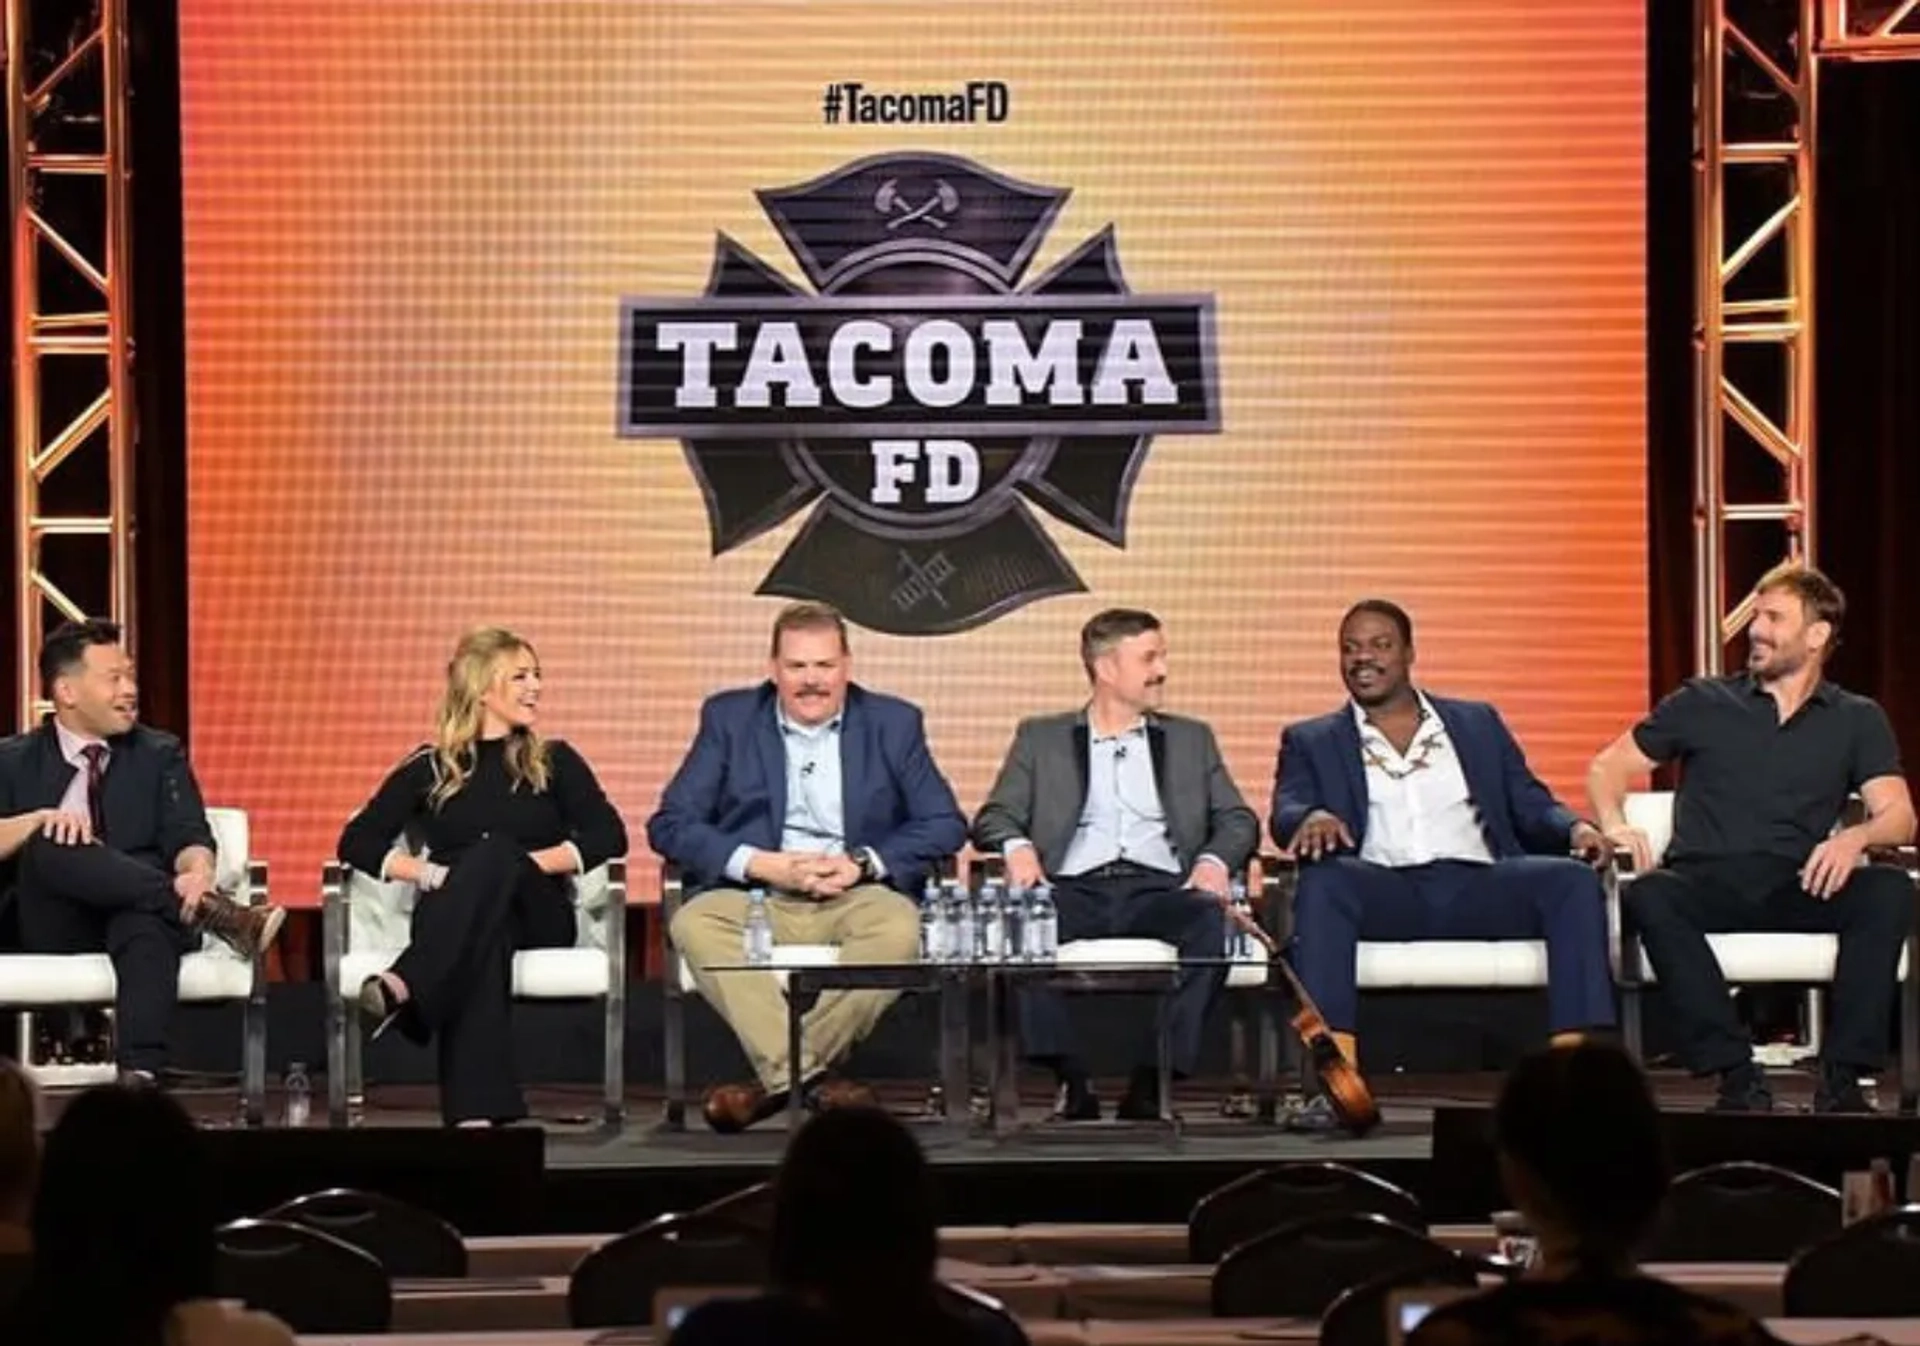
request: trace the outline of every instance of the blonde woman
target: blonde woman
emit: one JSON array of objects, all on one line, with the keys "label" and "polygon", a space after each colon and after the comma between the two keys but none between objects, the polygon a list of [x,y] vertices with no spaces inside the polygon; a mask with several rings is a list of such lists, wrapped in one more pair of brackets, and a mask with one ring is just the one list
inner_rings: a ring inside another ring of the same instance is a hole
[{"label": "blonde woman", "polygon": [[542,674],[532,645],[508,630],[486,627],[464,636],[451,659],[433,741],[403,760],[344,830],[337,850],[342,860],[363,872],[417,885],[409,946],[388,970],[363,984],[358,1005],[377,1033],[391,1025],[420,1043],[437,1037],[443,1117],[451,1125],[498,1124],[525,1116],[526,1109],[513,1067],[510,1022],[511,959],[515,949],[572,945],[576,931],[569,879],[626,852],[626,829],[583,758],[563,741],[543,739],[535,729]]}]

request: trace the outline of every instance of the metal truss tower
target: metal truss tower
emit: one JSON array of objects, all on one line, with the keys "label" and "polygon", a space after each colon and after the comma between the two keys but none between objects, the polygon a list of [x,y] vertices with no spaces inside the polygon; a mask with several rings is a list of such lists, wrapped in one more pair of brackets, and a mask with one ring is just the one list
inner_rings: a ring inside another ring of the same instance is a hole
[{"label": "metal truss tower", "polygon": [[29,724],[42,708],[34,665],[43,630],[63,619],[102,614],[125,624],[130,645],[134,628],[132,556],[135,425],[132,386],[132,316],[126,0],[5,0],[11,251],[15,593],[19,724]]},{"label": "metal truss tower", "polygon": [[1702,673],[1722,672],[1728,646],[1750,617],[1750,587],[1764,570],[1783,559],[1811,563],[1815,556],[1814,259],[1819,70],[1824,61],[1920,59],[1920,0],[1696,0],[1694,195],[1695,258],[1695,669]]}]

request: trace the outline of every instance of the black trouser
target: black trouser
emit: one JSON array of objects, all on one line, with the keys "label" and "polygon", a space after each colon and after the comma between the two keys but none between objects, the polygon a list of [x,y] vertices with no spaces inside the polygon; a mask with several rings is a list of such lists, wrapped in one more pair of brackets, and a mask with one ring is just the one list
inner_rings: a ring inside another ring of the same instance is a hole
[{"label": "black trouser", "polygon": [[1698,1075],[1726,1071],[1751,1060],[1750,1036],[1739,1022],[1722,973],[1705,938],[1707,933],[1762,931],[1836,933],[1839,944],[1823,1060],[1867,1072],[1883,1065],[1902,949],[1913,920],[1914,896],[1910,879],[1897,868],[1872,865],[1855,870],[1841,891],[1825,902],[1802,890],[1796,864],[1786,858],[1757,855],[1705,860],[1683,860],[1635,879],[1623,889],[1624,917],[1639,934],[1679,1030],[1681,1063]]},{"label": "black trouser", "polygon": [[[1212,959],[1212,965],[1185,967],[1163,1008],[1170,1039],[1172,1066],[1177,1074],[1191,1074],[1198,1060],[1206,1010],[1225,983],[1227,969],[1223,962],[1226,918],[1217,898],[1208,893],[1180,887],[1177,876],[1153,870],[1111,877],[1058,877],[1053,888],[1060,943],[1091,938],[1155,938],[1176,946],[1181,959]],[[1023,1042],[1029,1057],[1067,1071],[1081,1069],[1065,998],[1057,991],[1038,986],[1022,987],[1019,998]]]},{"label": "black trouser", "polygon": [[116,976],[116,1060],[121,1068],[157,1073],[165,1066],[169,1033],[177,997],[180,955],[197,945],[199,936],[182,922],[172,875],[148,862],[97,843],[69,847],[37,834],[20,851],[18,895],[22,943],[28,952],[49,954],[108,953]]},{"label": "black trouser", "polygon": [[510,840],[490,838],[456,857],[443,887],[418,896],[411,920],[410,943],[390,969],[406,984],[409,999],[397,1026],[410,1038],[423,1043],[436,1035],[443,1118],[450,1124],[466,1120],[513,1120],[527,1115],[514,1066],[511,1026],[512,957],[516,949],[573,945],[575,922],[570,883],[563,877],[543,874],[521,848]]}]

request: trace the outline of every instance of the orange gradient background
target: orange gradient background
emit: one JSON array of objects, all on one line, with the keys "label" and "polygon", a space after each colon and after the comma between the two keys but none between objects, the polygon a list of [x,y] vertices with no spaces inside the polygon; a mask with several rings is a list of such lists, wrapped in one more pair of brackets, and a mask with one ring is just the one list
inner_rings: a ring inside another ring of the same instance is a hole
[{"label": "orange gradient background", "polygon": [[[210,799],[247,808],[281,900],[310,903],[342,820],[426,730],[453,639],[478,621],[509,623],[537,643],[548,679],[543,725],[580,745],[639,835],[710,691],[760,677],[774,601],[752,594],[801,519],[712,559],[702,501],[677,443],[613,436],[619,298],[697,296],[722,229],[793,278],[800,274],[753,197],[875,153],[912,148],[959,153],[1016,178],[1073,189],[1028,275],[1035,276],[1108,223],[1135,291],[1216,296],[1223,433],[1157,438],[1136,486],[1122,550],[1040,516],[1091,592],[1036,603],[964,636],[916,640],[855,633],[856,677],[924,705],[936,755],[969,810],[983,798],[1017,716],[1082,698],[1075,632],[1101,606],[1146,605],[1168,622],[1174,655],[1169,707],[1211,720],[1238,781],[1264,817],[1280,725],[1339,703],[1334,626],[1351,600],[1382,593],[1412,609],[1427,684],[1499,703],[1545,778],[1575,799],[1585,758],[1642,707],[1645,684],[1642,7],[1577,0],[1195,0],[1151,7],[1099,0],[584,2],[182,0],[193,748]],[[944,90],[970,79],[1004,79],[1013,91],[1008,124],[909,128],[822,125],[822,85],[856,79],[877,90]]]}]

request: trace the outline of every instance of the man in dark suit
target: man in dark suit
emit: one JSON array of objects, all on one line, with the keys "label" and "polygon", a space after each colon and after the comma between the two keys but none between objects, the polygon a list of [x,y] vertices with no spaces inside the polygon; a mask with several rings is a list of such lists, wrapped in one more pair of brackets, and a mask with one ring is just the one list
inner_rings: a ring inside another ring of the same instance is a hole
[{"label": "man in dark suit", "polygon": [[[1230,882],[1258,844],[1258,821],[1234,785],[1210,728],[1201,721],[1159,713],[1168,671],[1167,642],[1159,620],[1145,611],[1117,609],[1096,614],[1081,631],[1081,657],[1093,689],[1084,709],[1024,720],[973,829],[975,846],[1004,855],[1009,881],[1017,889],[1052,883],[1061,939],[1152,937],[1174,945],[1183,959],[1215,959],[1213,966],[1185,968],[1167,1005],[1174,1072],[1190,1074],[1199,1055],[1205,1012],[1225,981],[1224,950]],[[1061,1086],[1057,1115],[1066,1120],[1097,1120],[1101,1108],[1075,1047],[1065,1007],[1056,991],[1023,987],[1019,1009],[1028,1056],[1054,1070]],[[1156,1066],[1137,1066],[1118,1112],[1124,1119],[1152,1119],[1162,1114]]]},{"label": "man in dark suit", "polygon": [[135,723],[137,685],[116,624],[94,620],[65,624],[48,636],[37,658],[43,690],[55,710],[40,727],[0,742],[0,860],[15,861],[20,937],[30,953],[67,954],[106,951],[116,976],[116,1057],[124,1079],[152,1083],[164,1064],[180,956],[209,932],[249,958],[270,944],[284,916],[278,908],[236,906],[214,888],[214,841],[191,768],[177,738]]},{"label": "man in dark suit", "polygon": [[[771,890],[766,906],[776,943],[835,943],[844,962],[901,963],[918,957],[920,919],[915,900],[928,874],[963,844],[966,828],[953,793],[932,759],[918,707],[853,685],[846,623],[837,610],[805,602],[785,608],[774,622],[768,683],[714,695],[703,704],[697,735],[647,828],[651,848],[682,868],[691,897],[674,918],[670,934],[702,994],[734,1029],[759,1079],[756,1084],[721,1086],[708,1094],[704,1114],[715,1131],[737,1132],[785,1106],[789,1075],[785,999],[771,972],[707,970],[742,963],[750,889]],[[829,1069],[874,1028],[897,991],[826,991],[805,1016],[801,1075],[810,1106],[831,1106],[870,1100],[868,1091],[829,1076]]]},{"label": "man in dark suit", "polygon": [[[1498,712],[1488,704],[1429,696],[1414,687],[1412,620],[1397,604],[1371,598],[1352,607],[1340,627],[1340,659],[1350,704],[1283,731],[1270,823],[1272,835],[1302,866],[1294,904],[1294,965],[1348,1058],[1355,1059],[1356,944],[1368,940],[1544,938],[1547,945],[1550,1026],[1559,1042],[1615,1022],[1604,893],[1596,870],[1607,865],[1612,850],[1598,829],[1569,812],[1534,775]],[[1327,1129],[1334,1121],[1326,1099],[1316,1098],[1292,1122],[1303,1130]]]}]

